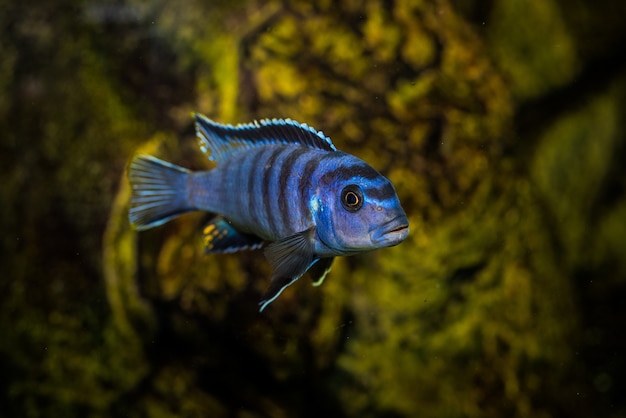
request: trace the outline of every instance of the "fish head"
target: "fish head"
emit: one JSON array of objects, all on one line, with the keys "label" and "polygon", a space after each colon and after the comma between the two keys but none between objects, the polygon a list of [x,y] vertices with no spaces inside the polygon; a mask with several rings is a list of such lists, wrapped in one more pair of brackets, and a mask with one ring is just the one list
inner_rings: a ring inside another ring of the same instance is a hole
[{"label": "fish head", "polygon": [[337,254],[351,254],[386,247],[394,246],[402,242],[409,235],[408,219],[401,205],[395,189],[390,181],[372,168],[366,165],[358,170],[349,171],[320,186],[318,195],[319,203],[314,215],[319,240]]}]

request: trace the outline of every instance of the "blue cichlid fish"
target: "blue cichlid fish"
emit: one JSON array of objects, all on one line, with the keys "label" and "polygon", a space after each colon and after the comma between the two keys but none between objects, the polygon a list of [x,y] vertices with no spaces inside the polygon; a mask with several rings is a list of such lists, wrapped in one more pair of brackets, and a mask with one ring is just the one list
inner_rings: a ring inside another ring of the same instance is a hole
[{"label": "blue cichlid fish", "polygon": [[136,156],[129,166],[129,176],[132,192],[129,216],[130,222],[139,230],[158,226],[185,212],[197,210],[213,213],[217,216],[203,229],[207,253],[224,253],[260,248],[266,241],[265,254],[274,271],[268,292],[260,303],[261,312],[287,287],[309,270],[315,285],[321,284],[335,256],[348,255],[399,244],[408,236],[408,221],[391,182],[362,160],[337,150],[329,138],[309,126],[287,119],[266,120],[237,126],[218,124],[196,113],[196,127],[200,148],[218,166],[210,171],[194,172],[150,156]]}]

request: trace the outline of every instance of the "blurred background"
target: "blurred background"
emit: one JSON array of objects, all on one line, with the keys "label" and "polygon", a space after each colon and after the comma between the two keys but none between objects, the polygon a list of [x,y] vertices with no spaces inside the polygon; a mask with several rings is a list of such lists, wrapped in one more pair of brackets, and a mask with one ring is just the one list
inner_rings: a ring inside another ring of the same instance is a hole
[{"label": "blurred background", "polygon": [[[0,417],[626,417],[626,300],[626,25],[626,3],[616,0],[526,0],[494,1],[460,0],[231,1],[51,0],[19,2],[0,0]],[[397,247],[337,260],[323,286],[314,288],[305,276],[259,315],[257,303],[272,273],[260,252],[204,256],[201,233],[206,214],[190,214],[153,230],[135,233],[127,221],[129,188],[124,171],[136,152],[149,153],[195,170],[212,167],[196,146],[191,115],[195,110],[226,124],[270,117],[293,118],[324,131],[339,149],[360,156],[392,180],[412,224],[409,239]]]}]

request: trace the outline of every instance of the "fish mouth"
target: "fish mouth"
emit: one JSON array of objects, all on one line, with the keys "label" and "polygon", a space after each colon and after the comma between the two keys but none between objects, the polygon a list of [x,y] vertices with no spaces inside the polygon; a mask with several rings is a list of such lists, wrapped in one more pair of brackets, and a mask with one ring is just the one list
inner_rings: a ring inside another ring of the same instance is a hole
[{"label": "fish mouth", "polygon": [[378,247],[387,247],[394,246],[402,242],[408,236],[409,230],[408,219],[404,216],[399,216],[370,231],[370,240]]}]

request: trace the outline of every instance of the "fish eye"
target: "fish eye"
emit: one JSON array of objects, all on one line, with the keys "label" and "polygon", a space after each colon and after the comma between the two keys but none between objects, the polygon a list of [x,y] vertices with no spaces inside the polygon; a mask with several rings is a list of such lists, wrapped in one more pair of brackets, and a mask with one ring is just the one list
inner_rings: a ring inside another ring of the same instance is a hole
[{"label": "fish eye", "polygon": [[349,185],[344,188],[341,193],[341,202],[344,208],[345,209],[350,212],[356,212],[362,207],[363,203],[363,194],[359,186],[353,185]]}]

